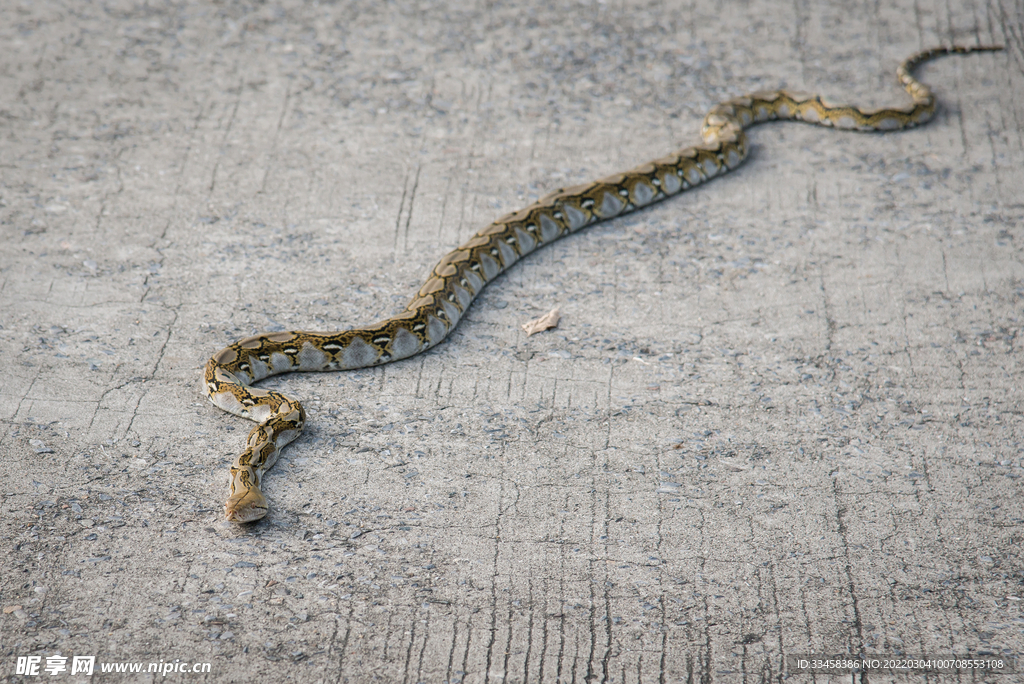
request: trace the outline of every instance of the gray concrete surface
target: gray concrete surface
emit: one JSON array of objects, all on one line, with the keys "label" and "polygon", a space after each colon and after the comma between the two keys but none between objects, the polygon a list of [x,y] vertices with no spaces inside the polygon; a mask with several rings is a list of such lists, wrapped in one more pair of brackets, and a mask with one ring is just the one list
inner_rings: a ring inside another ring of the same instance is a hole
[{"label": "gray concrete surface", "polygon": [[[210,673],[168,675],[167,682],[746,682],[787,680],[787,653],[1024,654],[1021,335],[1024,166],[1024,8],[1018,0],[847,2],[385,2],[4,2],[0,3],[0,422],[0,605],[0,677],[5,681],[164,681],[160,675],[16,675],[17,657],[94,655],[99,662],[210,662]],[[921,70],[942,101],[936,121],[914,132],[872,136],[783,123],[754,129],[752,158],[737,172],[654,208],[580,233],[531,257],[489,288],[447,343],[421,357],[370,371],[281,377],[265,383],[305,400],[310,425],[267,478],[271,516],[248,528],[221,521],[228,465],[250,425],[207,404],[198,387],[202,363],[230,340],[262,330],[336,328],[374,321],[402,307],[438,257],[491,220],[553,188],[614,172],[696,141],[701,116],[717,100],[784,84],[867,105],[903,101],[892,71],[912,51],[952,41],[1007,43],[1005,53],[941,59]],[[565,315],[558,329],[526,339],[519,325],[557,305]],[[793,675],[788,681],[848,681],[852,678]],[[926,681],[875,674],[857,681]],[[962,680],[1024,681],[1022,674]]]}]

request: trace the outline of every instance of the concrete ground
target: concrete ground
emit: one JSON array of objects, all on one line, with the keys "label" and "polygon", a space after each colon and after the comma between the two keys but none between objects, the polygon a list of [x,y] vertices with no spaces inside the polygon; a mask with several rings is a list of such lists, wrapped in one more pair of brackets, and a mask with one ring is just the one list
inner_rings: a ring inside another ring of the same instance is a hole
[{"label": "concrete ground", "polygon": [[[528,2],[6,2],[0,3],[0,423],[0,677],[4,681],[164,681],[159,674],[100,674],[101,663],[210,663],[210,672],[167,675],[181,682],[677,682],[852,681],[794,673],[785,657],[805,653],[1024,655],[1024,436],[1021,315],[1024,304],[1024,6],[1011,0],[897,0],[893,3],[635,0]],[[783,123],[753,129],[751,159],[736,172],[641,213],[594,227],[537,253],[488,288],[446,344],[413,359],[372,370],[279,377],[264,383],[304,400],[310,424],[266,479],[271,515],[250,527],[222,520],[228,466],[250,426],[208,404],[199,387],[203,362],[226,343],[258,331],[338,328],[375,321],[402,308],[437,259],[490,221],[556,187],[587,181],[696,142],[702,114],[720,99],[783,84],[870,106],[907,101],[892,77],[898,61],[924,46],[1005,42],[1006,52],[942,58],[919,70],[941,101],[935,121],[918,130],[875,136]],[[564,314],[559,328],[527,338],[519,325],[557,306]],[[1024,681],[1021,674],[934,678],[927,681]],[[95,675],[70,674],[72,657],[96,656]],[[40,676],[18,676],[18,658],[40,656]],[[863,676],[856,681],[926,681],[920,674]],[[42,670],[56,653],[69,659],[64,673]]]}]

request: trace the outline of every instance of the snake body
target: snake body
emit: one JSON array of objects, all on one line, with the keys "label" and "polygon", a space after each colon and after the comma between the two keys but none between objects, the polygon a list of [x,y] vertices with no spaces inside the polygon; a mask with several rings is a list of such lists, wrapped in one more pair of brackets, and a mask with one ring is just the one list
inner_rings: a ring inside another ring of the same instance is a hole
[{"label": "snake body", "polygon": [[617,217],[675,195],[738,167],[748,155],[748,142],[744,129],[761,122],[792,119],[840,129],[883,131],[911,128],[929,121],[935,112],[935,98],[928,87],[912,77],[914,67],[940,54],[995,50],[1000,47],[937,47],[909,57],[897,70],[898,81],[913,99],[908,105],[869,110],[847,105],[832,105],[817,95],[784,90],[752,93],[718,104],[705,116],[701,132],[703,143],[591,183],[556,190],[518,212],[500,218],[441,259],[404,311],[375,325],[336,332],[277,332],[247,337],[217,352],[205,365],[204,382],[208,397],[218,408],[259,423],[248,435],[246,447],[231,466],[230,494],[224,508],[228,521],[253,522],[267,514],[268,504],[260,488],[264,473],[274,464],[282,448],[297,437],[303,428],[306,413],[299,402],[278,392],[251,387],[268,376],[297,371],[330,371],[370,367],[413,356],[441,342],[453,329],[476,296],[490,282],[524,256],[549,243],[592,224]]}]

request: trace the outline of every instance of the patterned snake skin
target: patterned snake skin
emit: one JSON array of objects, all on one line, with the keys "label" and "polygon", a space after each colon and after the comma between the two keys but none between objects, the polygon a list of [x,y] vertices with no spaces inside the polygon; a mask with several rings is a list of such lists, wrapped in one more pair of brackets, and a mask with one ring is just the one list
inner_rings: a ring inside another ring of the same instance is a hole
[{"label": "patterned snake skin", "polygon": [[933,48],[910,57],[897,70],[898,80],[913,100],[909,105],[871,110],[827,103],[817,95],[788,91],[757,92],[716,105],[705,117],[701,132],[703,143],[591,183],[557,190],[520,211],[500,218],[440,260],[425,283],[403,312],[372,326],[336,332],[277,332],[245,338],[216,353],[205,366],[204,388],[212,402],[221,409],[259,423],[248,435],[246,448],[231,465],[230,495],[225,505],[226,519],[242,523],[258,520],[267,514],[268,504],[260,488],[264,472],[274,464],[282,448],[296,438],[303,428],[306,413],[299,402],[280,393],[251,387],[268,376],[297,371],[329,371],[369,367],[413,356],[439,343],[450,333],[481,289],[524,256],[545,245],[595,223],[617,217],[680,193],[738,167],[749,153],[745,128],[766,121],[793,119],[841,129],[885,131],[909,128],[929,121],[935,112],[935,99],[929,88],[912,77],[914,67],[940,54],[998,50],[995,46]]}]

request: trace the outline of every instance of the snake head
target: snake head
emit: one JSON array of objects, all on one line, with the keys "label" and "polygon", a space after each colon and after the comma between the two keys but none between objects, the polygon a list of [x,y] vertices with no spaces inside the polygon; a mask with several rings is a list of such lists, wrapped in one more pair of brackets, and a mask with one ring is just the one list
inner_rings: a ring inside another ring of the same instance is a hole
[{"label": "snake head", "polygon": [[231,496],[226,502],[224,507],[227,520],[239,523],[246,523],[253,522],[262,518],[267,514],[269,507],[264,495],[256,487],[248,487]]}]

